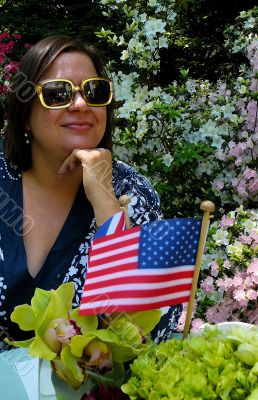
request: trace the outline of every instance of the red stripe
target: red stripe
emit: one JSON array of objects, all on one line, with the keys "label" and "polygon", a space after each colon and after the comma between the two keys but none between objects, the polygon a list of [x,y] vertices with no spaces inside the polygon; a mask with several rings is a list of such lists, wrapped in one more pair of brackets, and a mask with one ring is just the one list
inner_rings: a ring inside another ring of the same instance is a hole
[{"label": "red stripe", "polygon": [[127,235],[141,230],[141,228],[140,226],[136,226],[136,227],[131,228],[124,230],[124,231],[111,234],[107,235],[104,237],[100,237],[93,240],[93,243],[96,244],[102,243],[106,241],[111,239],[122,238]]},{"label": "red stripe", "polygon": [[[126,284],[133,283],[140,283],[144,282],[149,283],[153,283],[166,282],[170,280],[183,279],[188,278],[192,278],[194,271],[192,270],[161,275],[148,275],[148,270],[146,270],[146,275],[141,276],[137,274],[137,269],[135,272],[136,275],[131,276],[127,276],[126,273],[122,277],[118,278],[109,279],[105,281],[93,283],[88,283],[86,278],[85,284],[85,288],[87,284],[87,290],[100,288],[102,287],[126,283]],[[123,266],[123,267],[119,266],[115,268],[113,268],[113,272],[125,271],[125,272],[130,270],[127,265]],[[94,278],[99,276],[103,276],[102,270],[97,273],[88,273],[87,278]]]},{"label": "red stripe", "polygon": [[[137,244],[139,243],[139,237],[136,237],[129,239],[124,242],[119,242],[107,245],[106,247],[95,248],[93,246],[91,256],[100,255],[108,251],[115,251],[115,250],[123,248],[130,245]],[[107,236],[106,238],[106,242],[107,241],[110,236]],[[101,243],[105,243],[104,239]],[[94,244],[95,246],[95,243]]]},{"label": "red stripe", "polygon": [[[90,270],[87,274],[87,279],[105,276],[107,276],[112,273],[123,272],[129,271],[132,270],[137,270],[137,261],[135,262],[133,262],[122,265],[118,265],[118,266],[106,269],[104,268],[98,271],[92,271]],[[117,282],[117,278],[115,281]],[[107,281],[110,282],[110,280]]]},{"label": "red stripe", "polygon": [[113,254],[109,256],[106,256],[102,258],[95,260],[92,259],[93,254],[91,254],[91,257],[89,262],[89,266],[88,268],[92,271],[93,268],[94,270],[94,267],[98,267],[102,265],[104,266],[106,264],[115,261],[122,260],[129,257],[137,257],[138,255],[138,247],[137,249],[131,250],[117,254]]},{"label": "red stripe", "polygon": [[82,298],[82,303],[95,302],[96,300],[99,301],[110,299],[114,300],[118,298],[145,298],[158,296],[175,293],[179,293],[183,291],[191,290],[192,283],[187,283],[185,284],[180,284],[180,285],[163,288],[159,288],[155,289],[155,288],[150,289],[130,290],[122,291],[106,292],[101,294],[97,294],[88,296],[87,293],[87,289]]},{"label": "red stripe", "polygon": [[125,229],[125,217],[124,212],[122,212],[118,223],[117,224],[116,228],[114,233],[119,233]]},{"label": "red stripe", "polygon": [[156,303],[154,298],[153,301],[148,304],[123,305],[105,306],[101,307],[97,307],[91,310],[86,310],[80,309],[80,315],[87,315],[107,313],[128,312],[146,311],[148,310],[157,309],[166,306],[170,305],[170,306],[182,303],[185,303],[189,301],[189,296],[186,296],[175,299],[173,299],[170,301],[166,300],[162,301],[157,301]]}]

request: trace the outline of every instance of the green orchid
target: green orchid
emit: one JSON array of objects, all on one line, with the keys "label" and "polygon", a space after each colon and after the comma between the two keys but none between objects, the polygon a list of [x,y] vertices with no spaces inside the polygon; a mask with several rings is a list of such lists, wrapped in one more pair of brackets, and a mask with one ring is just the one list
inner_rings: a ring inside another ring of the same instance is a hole
[{"label": "green orchid", "polygon": [[20,329],[24,331],[34,331],[35,336],[27,340],[21,341],[13,341],[6,339],[6,342],[15,346],[28,348],[29,354],[50,361],[53,370],[59,378],[69,383],[73,388],[78,389],[86,379],[96,382],[107,380],[111,385],[118,386],[122,384],[124,376],[124,363],[132,360],[152,342],[148,337],[150,332],[160,320],[161,314],[160,310],[123,314],[115,314],[100,316],[93,315],[81,317],[79,308],[72,309],[72,302],[74,295],[74,283],[64,283],[58,289],[48,291],[37,288],[31,301],[31,305],[26,304],[17,306],[11,315],[11,320],[19,325]]},{"label": "green orchid", "polygon": [[10,344],[20,347],[28,347],[29,354],[35,356],[48,360],[52,360],[59,356],[64,345],[68,343],[73,336],[89,329],[96,329],[98,322],[96,316],[85,317],[83,318],[79,316],[79,310],[76,309],[71,312],[72,308],[72,301],[74,294],[74,287],[73,283],[65,283],[56,290],[47,291],[42,289],[37,288],[31,302],[31,306],[27,304],[16,306],[11,316],[11,320],[19,325],[20,329],[26,331],[35,331],[35,337],[26,341],[15,341],[5,340]]}]

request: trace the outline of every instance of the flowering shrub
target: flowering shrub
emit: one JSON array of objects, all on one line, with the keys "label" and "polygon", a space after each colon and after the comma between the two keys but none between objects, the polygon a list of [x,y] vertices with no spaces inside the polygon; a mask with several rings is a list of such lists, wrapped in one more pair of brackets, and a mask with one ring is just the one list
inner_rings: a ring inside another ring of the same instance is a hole
[{"label": "flowering shrub", "polygon": [[[192,323],[192,330],[196,329],[205,322],[214,323],[218,323],[226,321],[240,321],[258,325],[258,216],[258,212],[254,210],[244,210],[241,205],[238,209],[223,216],[220,221],[214,222],[209,229],[209,233],[206,252],[204,256],[201,274],[200,288],[197,290],[194,319]],[[185,311],[181,317],[179,331],[183,326],[185,315]]]},{"label": "flowering shrub", "polygon": [[12,77],[18,70],[20,57],[30,46],[28,43],[22,44],[22,36],[18,33],[13,34],[12,37],[8,32],[0,33],[0,97],[3,102],[5,99],[5,95],[8,91],[10,83]]},{"label": "flowering shrub", "polygon": [[0,114],[0,135],[4,137],[5,123],[5,109],[6,97],[10,88],[11,78],[17,73],[19,66],[19,62],[20,58],[25,51],[31,46],[27,43],[23,44],[22,40],[22,36],[18,33],[11,35],[7,32],[2,32],[0,35]]},{"label": "flowering shrub", "polygon": [[[166,50],[172,40],[171,33],[176,22],[175,3],[171,0],[145,2],[139,1],[136,5],[124,0],[102,0],[102,4],[106,7],[104,14],[108,17],[115,15],[119,16],[120,24],[111,29],[118,30],[117,34],[111,30],[101,30],[96,34],[121,50],[121,65],[113,63],[109,66],[114,78],[116,97],[119,106],[117,110],[117,126],[114,139],[116,156],[136,165],[139,170],[150,177],[161,195],[161,200],[165,217],[178,214],[190,216],[200,199],[207,198],[215,202],[220,212],[228,211],[243,203],[247,208],[253,206],[257,200],[258,176],[256,170],[258,150],[257,97],[258,90],[257,85],[258,70],[257,7],[247,12],[242,12],[237,21],[237,27],[230,27],[225,31],[226,37],[225,46],[232,52],[242,51],[245,55],[245,63],[239,67],[238,76],[231,76],[228,82],[219,81],[215,83],[190,78],[190,70],[181,70],[182,82],[172,82],[168,85],[159,85],[160,67],[160,52]],[[120,34],[122,22],[125,26],[124,34]]]}]

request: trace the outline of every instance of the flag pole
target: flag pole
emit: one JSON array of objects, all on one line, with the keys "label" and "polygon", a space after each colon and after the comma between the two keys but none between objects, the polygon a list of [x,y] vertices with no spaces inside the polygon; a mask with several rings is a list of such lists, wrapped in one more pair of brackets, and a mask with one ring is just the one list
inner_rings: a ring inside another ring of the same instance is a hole
[{"label": "flag pole", "polygon": [[209,214],[215,210],[215,206],[213,202],[209,201],[203,201],[200,206],[200,209],[205,212],[203,215],[199,241],[194,272],[192,284],[186,317],[183,334],[183,339],[185,339],[189,332],[191,321],[193,307],[196,293],[199,276],[202,260],[204,249],[208,231],[210,218],[213,218]]},{"label": "flag pole", "polygon": [[123,195],[119,197],[119,201],[121,209],[123,209],[125,216],[125,224],[127,229],[128,229],[132,226],[131,225],[129,217],[128,209],[128,205],[131,201],[131,199],[129,195]]}]

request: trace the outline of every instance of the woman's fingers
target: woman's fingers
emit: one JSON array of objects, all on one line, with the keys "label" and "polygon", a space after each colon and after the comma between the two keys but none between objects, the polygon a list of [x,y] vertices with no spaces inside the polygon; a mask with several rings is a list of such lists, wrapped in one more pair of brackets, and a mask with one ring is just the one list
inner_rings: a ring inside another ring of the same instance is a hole
[{"label": "woman's fingers", "polygon": [[102,148],[97,148],[99,149],[85,150],[77,149],[73,150],[71,154],[67,157],[61,166],[58,173],[61,176],[73,171],[73,170],[79,166],[82,166],[83,170],[83,181],[86,193],[90,194],[97,191],[103,190],[112,192],[112,156],[110,151]]},{"label": "woman's fingers", "polygon": [[58,172],[59,175],[61,176],[66,174],[72,171],[77,167],[81,165],[81,161],[76,155],[76,151],[78,150],[73,150],[73,151],[65,160],[61,166]]}]

